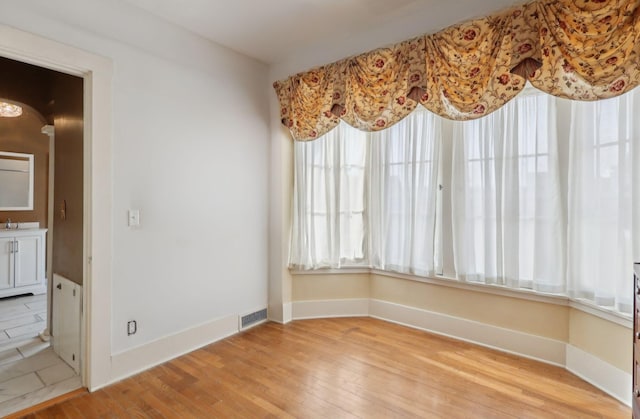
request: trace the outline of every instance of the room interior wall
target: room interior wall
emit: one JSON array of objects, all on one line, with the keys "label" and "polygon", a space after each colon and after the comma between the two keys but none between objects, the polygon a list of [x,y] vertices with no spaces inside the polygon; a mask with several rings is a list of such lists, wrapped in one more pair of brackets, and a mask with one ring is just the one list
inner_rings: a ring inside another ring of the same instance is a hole
[{"label": "room interior wall", "polygon": [[41,133],[41,128],[45,123],[41,115],[31,107],[24,107],[22,116],[14,118],[0,118],[0,151],[33,154],[34,158],[34,189],[33,210],[27,211],[0,211],[0,222],[6,222],[8,218],[13,222],[31,222],[36,221],[40,223],[40,227],[46,228],[48,219],[47,214],[48,175],[49,137]]},{"label": "room interior wall", "polygon": [[569,328],[569,336],[568,343],[589,353],[624,371],[631,373],[632,368],[633,348],[631,344],[632,340],[632,330],[619,324],[615,324],[611,322],[580,310],[573,308],[570,311]]},{"label": "room interior wall", "polygon": [[359,274],[350,274],[346,275],[342,274],[299,274],[293,276],[292,289],[292,301],[322,300],[339,299],[349,299],[370,298],[371,294],[370,273],[361,273]]},{"label": "room interior wall", "polygon": [[269,320],[285,323],[291,320],[292,279],[288,269],[288,255],[291,219],[291,192],[293,188],[293,145],[287,132],[282,125],[274,121],[279,121],[279,106],[270,82],[265,90],[269,99],[270,119],[270,136],[269,205],[269,271],[268,282],[269,304]]},{"label": "room interior wall", "polygon": [[[267,77],[266,65],[208,41],[119,1],[112,2],[63,0],[54,5],[31,0],[7,7],[0,16],[1,23],[108,58],[113,63],[112,94],[112,226],[112,252],[111,322],[102,326],[111,328],[111,354],[120,355],[148,347],[146,354],[163,345],[159,341],[216,320],[230,318],[238,315],[267,305],[267,250],[269,106],[265,88]],[[148,366],[148,356],[143,355],[111,375],[116,379]],[[140,209],[140,227],[127,227],[128,209]],[[137,320],[138,328],[136,335],[126,336],[127,320]],[[179,346],[162,355],[174,356],[185,349]]]},{"label": "room interior wall", "polygon": [[379,275],[371,275],[371,294],[372,298],[480,322],[487,324],[566,342],[568,340],[569,308],[565,306],[512,298],[506,296],[460,289]]},{"label": "room interior wall", "polygon": [[80,285],[84,283],[83,226],[84,213],[83,168],[83,78],[59,73],[54,73],[51,86],[53,100],[55,137],[54,166],[54,178],[52,256],[52,271]]},{"label": "room interior wall", "polygon": [[43,116],[48,124],[53,124],[53,103],[51,100],[51,85],[53,73],[47,69],[13,60],[4,57],[0,57],[0,88],[0,98],[5,98],[26,104],[34,109]]},{"label": "room interior wall", "polygon": [[569,342],[570,307],[562,304],[555,304],[519,299],[511,297],[432,284],[385,275],[364,273],[350,274],[305,274],[293,274],[293,302],[321,300],[369,298],[448,315],[565,342]]}]

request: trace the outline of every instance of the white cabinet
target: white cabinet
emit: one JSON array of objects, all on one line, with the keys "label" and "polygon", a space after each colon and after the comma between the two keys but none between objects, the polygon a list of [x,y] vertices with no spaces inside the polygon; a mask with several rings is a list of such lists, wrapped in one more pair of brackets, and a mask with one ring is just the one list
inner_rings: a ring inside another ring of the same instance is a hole
[{"label": "white cabinet", "polygon": [[0,232],[0,297],[30,293],[41,294],[46,292],[45,269],[45,239],[46,229],[7,230],[3,229]]},{"label": "white cabinet", "polygon": [[53,273],[53,287],[52,291],[53,307],[52,323],[53,329],[53,349],[60,357],[78,373],[80,373],[81,324],[82,310],[82,287],[63,277]]},{"label": "white cabinet", "polygon": [[13,275],[14,267],[13,245],[14,237],[6,237],[0,236],[0,293],[6,289],[14,287]]}]

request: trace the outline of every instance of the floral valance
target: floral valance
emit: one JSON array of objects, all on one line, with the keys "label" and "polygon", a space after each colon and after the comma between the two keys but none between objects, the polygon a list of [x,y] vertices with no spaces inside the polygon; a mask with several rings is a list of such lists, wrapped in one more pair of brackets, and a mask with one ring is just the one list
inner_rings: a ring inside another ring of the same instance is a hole
[{"label": "floral valance", "polygon": [[342,120],[357,128],[368,131],[381,130],[398,122],[414,110],[418,103],[442,117],[458,120],[475,119],[498,109],[522,90],[527,79],[537,88],[550,94],[577,100],[595,100],[621,94],[640,84],[640,0],[537,0],[490,16],[453,26],[437,33],[423,36],[304,72],[273,84],[280,102],[282,123],[289,128],[295,140],[312,140],[330,131]]}]

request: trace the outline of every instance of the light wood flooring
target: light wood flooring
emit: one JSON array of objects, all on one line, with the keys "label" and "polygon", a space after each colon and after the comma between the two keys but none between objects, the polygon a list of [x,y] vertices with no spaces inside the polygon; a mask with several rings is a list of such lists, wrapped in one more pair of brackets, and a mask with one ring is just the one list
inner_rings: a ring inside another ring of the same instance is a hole
[{"label": "light wood flooring", "polygon": [[31,418],[254,418],[262,417],[299,418],[388,418],[394,417],[439,418],[541,418],[549,417],[579,418],[630,418],[630,409],[563,369],[371,318],[343,318],[298,321],[285,325],[267,323],[203,348],[93,393],[82,395],[27,416]]},{"label": "light wood flooring", "polygon": [[0,299],[0,417],[20,410],[81,387],[81,380],[69,366],[53,352],[49,342],[43,342],[37,335],[46,328],[46,295],[33,295]]}]

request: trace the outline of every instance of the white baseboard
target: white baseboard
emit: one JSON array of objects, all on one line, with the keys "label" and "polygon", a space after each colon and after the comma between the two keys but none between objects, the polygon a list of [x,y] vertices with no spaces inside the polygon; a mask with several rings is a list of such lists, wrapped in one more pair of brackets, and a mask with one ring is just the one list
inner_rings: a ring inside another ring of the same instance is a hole
[{"label": "white baseboard", "polygon": [[597,387],[626,405],[631,407],[632,381],[632,375],[617,368],[595,356],[567,343],[566,348],[566,369],[586,381]]},{"label": "white baseboard", "polygon": [[[564,342],[443,314],[384,301],[364,298],[357,299],[298,301],[283,305],[283,318],[296,320],[321,318],[368,316],[491,348],[563,367],[630,407],[631,399],[631,375],[580,349]],[[214,342],[225,338],[238,332],[237,315],[221,318],[112,356],[112,379],[103,385],[89,390],[93,391]]]},{"label": "white baseboard", "polygon": [[369,298],[362,299],[350,299],[326,300],[296,301],[292,303],[292,318],[295,320],[319,318],[352,317],[365,316],[369,316]]},{"label": "white baseboard", "polygon": [[439,313],[374,299],[344,299],[334,300],[293,301],[293,320],[319,318],[368,316],[468,342],[562,367],[595,386],[630,407],[631,391],[631,375],[584,351],[565,342]]},{"label": "white baseboard", "polygon": [[292,302],[288,302],[290,303],[274,304],[268,306],[268,320],[281,324],[286,324],[292,321]]},{"label": "white baseboard", "polygon": [[293,311],[292,306],[294,305],[291,302],[283,304],[283,323],[286,324],[292,321],[293,317]]},{"label": "white baseboard", "polygon": [[565,366],[565,343],[561,341],[516,331],[479,322],[379,300],[372,300],[370,302],[370,316],[376,318],[412,327],[445,336],[533,359],[559,366]]},{"label": "white baseboard", "polygon": [[231,315],[205,323],[170,336],[167,336],[146,344],[112,356],[111,375],[111,380],[98,387],[89,389],[93,391],[128,377],[175,358],[232,335],[238,333],[238,315]]}]

